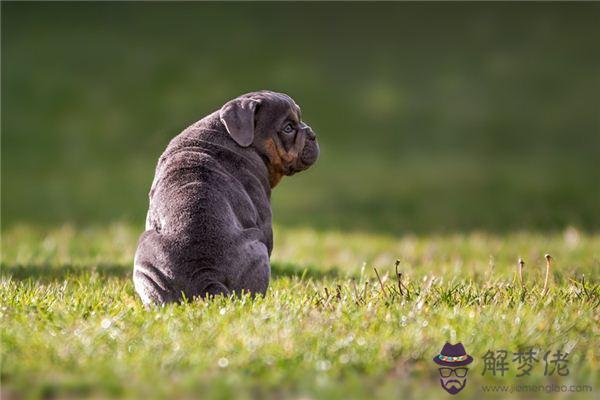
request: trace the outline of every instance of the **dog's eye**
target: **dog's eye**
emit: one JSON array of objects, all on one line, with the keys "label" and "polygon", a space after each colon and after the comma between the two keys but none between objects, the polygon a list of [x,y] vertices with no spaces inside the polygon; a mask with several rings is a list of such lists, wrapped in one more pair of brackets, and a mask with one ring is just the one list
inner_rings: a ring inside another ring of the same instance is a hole
[{"label": "dog's eye", "polygon": [[291,123],[287,123],[289,124],[285,125],[282,131],[285,133],[289,134],[294,132],[294,129]]}]

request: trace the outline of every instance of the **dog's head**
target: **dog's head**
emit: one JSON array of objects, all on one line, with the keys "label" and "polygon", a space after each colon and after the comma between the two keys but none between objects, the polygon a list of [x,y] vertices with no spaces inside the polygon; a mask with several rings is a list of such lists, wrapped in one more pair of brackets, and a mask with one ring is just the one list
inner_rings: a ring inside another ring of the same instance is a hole
[{"label": "dog's head", "polygon": [[316,140],[316,135],[310,127],[302,121],[300,108],[290,97],[285,94],[268,91],[259,91],[243,95],[226,103],[219,112],[220,119],[225,126],[232,139],[239,145],[243,147],[253,147],[258,154],[264,159],[268,169],[271,188],[279,182],[283,175],[290,175],[308,168],[317,160],[319,153],[319,147]]}]

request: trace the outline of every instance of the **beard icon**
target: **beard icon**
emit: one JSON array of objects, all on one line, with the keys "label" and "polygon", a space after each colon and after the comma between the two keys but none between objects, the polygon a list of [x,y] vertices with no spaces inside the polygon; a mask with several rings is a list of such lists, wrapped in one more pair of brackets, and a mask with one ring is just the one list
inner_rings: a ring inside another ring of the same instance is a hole
[{"label": "beard icon", "polygon": [[[440,381],[442,388],[446,390],[450,394],[454,395],[461,391],[465,387],[466,383],[466,371],[463,377],[458,377],[452,376],[446,377],[442,376],[442,371],[439,372],[441,376]],[[466,368],[461,368],[467,370]],[[453,369],[447,368],[451,370]],[[442,370],[442,368],[439,369]]]}]

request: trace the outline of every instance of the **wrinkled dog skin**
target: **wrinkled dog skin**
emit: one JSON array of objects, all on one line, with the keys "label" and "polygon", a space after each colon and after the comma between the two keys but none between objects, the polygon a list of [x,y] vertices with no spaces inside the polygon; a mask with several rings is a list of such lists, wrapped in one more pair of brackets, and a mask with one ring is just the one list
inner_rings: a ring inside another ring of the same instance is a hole
[{"label": "wrinkled dog skin", "polygon": [[270,277],[270,256],[273,244],[271,218],[270,193],[284,175],[290,175],[306,169],[316,161],[319,151],[314,131],[301,120],[300,109],[290,97],[284,94],[267,91],[246,94],[228,102],[220,109],[190,126],[172,140],[158,162],[151,190],[145,231],[139,240],[134,263],[134,279],[135,289],[145,304],[160,304],[213,295],[248,292],[255,294],[266,292]]}]

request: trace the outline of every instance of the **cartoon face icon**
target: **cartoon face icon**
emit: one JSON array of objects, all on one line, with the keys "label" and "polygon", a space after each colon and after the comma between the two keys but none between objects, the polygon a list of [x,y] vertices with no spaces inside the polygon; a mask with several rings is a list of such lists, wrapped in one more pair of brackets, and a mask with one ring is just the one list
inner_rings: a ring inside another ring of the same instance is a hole
[{"label": "cartoon face icon", "polygon": [[446,343],[440,353],[432,360],[441,367],[439,367],[440,381],[442,388],[452,395],[457,394],[465,387],[468,370],[465,366],[469,364],[474,360],[471,356],[467,354],[465,349],[461,342],[454,345]]},{"label": "cartoon face icon", "polygon": [[454,395],[462,390],[466,384],[466,377],[468,372],[468,368],[462,367],[442,367],[439,368],[440,380],[441,386],[449,393]]}]

